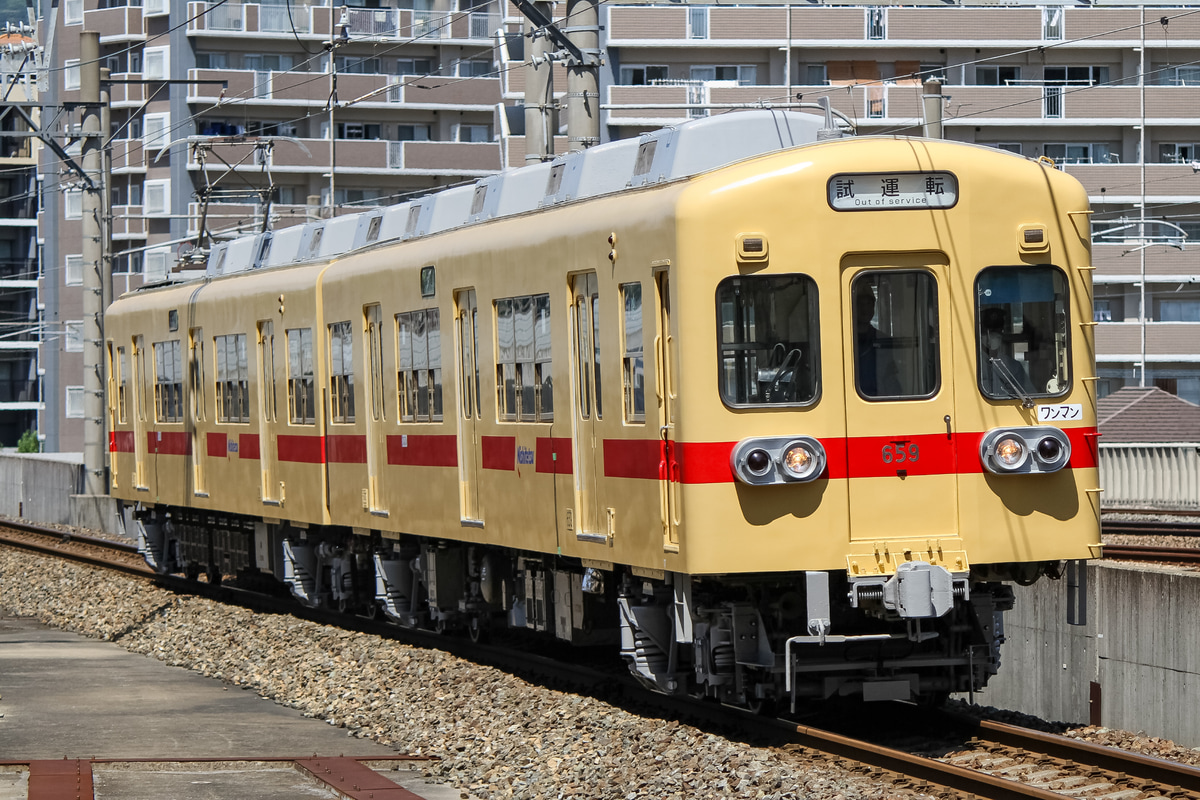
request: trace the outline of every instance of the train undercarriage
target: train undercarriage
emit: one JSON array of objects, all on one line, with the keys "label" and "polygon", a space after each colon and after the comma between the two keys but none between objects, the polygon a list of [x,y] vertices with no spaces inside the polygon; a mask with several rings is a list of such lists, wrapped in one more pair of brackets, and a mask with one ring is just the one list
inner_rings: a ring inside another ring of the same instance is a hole
[{"label": "train undercarriage", "polygon": [[215,582],[226,576],[267,578],[285,586],[300,603],[375,617],[381,614],[403,627],[465,633],[474,638],[494,629],[520,630],[580,645],[615,645],[639,682],[658,692],[689,695],[752,708],[795,707],[798,702],[844,697],[938,703],[952,693],[980,690],[999,667],[1004,613],[1012,607],[1012,590],[1002,579],[1028,581],[1053,570],[1054,564],[1014,565],[1010,571],[993,565],[985,574],[956,574],[920,561],[903,564],[894,574],[855,582],[839,571],[719,576],[692,576],[414,536],[394,538],[342,528],[304,528],[203,511],[127,508],[125,518],[147,561],[161,573],[178,573]]}]

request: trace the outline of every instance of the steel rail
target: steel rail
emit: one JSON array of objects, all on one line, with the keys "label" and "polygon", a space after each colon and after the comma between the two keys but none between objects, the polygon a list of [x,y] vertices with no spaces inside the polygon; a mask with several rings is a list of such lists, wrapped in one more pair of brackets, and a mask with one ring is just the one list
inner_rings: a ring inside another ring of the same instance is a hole
[{"label": "steel rail", "polygon": [[1174,548],[1147,546],[1105,544],[1103,550],[1105,560],[1132,561],[1142,563],[1154,563],[1178,565],[1200,565],[1200,549]]},{"label": "steel rail", "polygon": [[1033,751],[1077,764],[1092,766],[1114,773],[1122,773],[1134,779],[1148,781],[1193,792],[1200,792],[1200,768],[1128,751],[1048,733],[1040,732],[992,721],[981,721],[978,727],[978,739],[998,744]]},{"label": "steel rail", "polygon": [[0,544],[113,570],[140,577],[156,577],[156,573],[137,555],[138,551],[135,544],[82,535],[11,519],[0,520]]}]

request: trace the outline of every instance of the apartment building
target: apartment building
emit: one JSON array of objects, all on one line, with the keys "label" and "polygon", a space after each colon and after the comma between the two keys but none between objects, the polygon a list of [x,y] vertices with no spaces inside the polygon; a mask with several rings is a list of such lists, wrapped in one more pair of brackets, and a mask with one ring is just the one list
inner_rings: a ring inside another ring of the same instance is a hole
[{"label": "apartment building", "polygon": [[[1100,394],[1144,382],[1200,403],[1200,152],[1200,11],[1183,5],[978,3],[959,4],[852,5],[841,2],[723,6],[601,3],[601,138],[614,139],[745,105],[806,106],[823,97],[862,134],[920,134],[923,79],[941,78],[945,137],[1052,160],[1085,183],[1092,199]],[[357,210],[524,164],[525,22],[511,3],[492,0],[363,0],[324,6],[298,0],[251,3],[224,0],[63,0],[56,26],[45,104],[64,136],[78,120],[79,32],[96,29],[111,80],[110,207],[115,292],[197,266],[187,256],[215,238]],[[42,295],[49,329],[69,331],[82,312],[72,267],[80,256],[80,192],[52,155],[42,157],[45,205]],[[51,449],[79,449],[84,424],[70,398],[83,364],[69,335],[42,349],[46,378],[42,430]],[[548,122],[556,153],[567,147],[563,113]],[[565,100],[567,71],[560,61],[552,66],[555,99]],[[208,240],[197,242],[202,217]],[[51,3],[43,0],[45,29]]]},{"label": "apartment building", "polygon": [[825,96],[860,134],[920,134],[923,79],[942,79],[944,137],[1052,160],[1085,183],[1093,206],[1096,331],[1100,396],[1126,385],[1156,386],[1200,404],[1200,106],[1200,10],[1195,7],[1081,2],[1077,4],[848,5],[826,4],[735,6],[601,6],[608,74],[602,92],[602,120],[611,138],[620,138],[740,104],[810,103]]},{"label": "apartment building", "polygon": [[33,129],[26,118],[38,123],[36,75],[31,57],[36,46],[32,37],[12,32],[0,35],[0,74],[3,78],[4,92],[0,112],[0,446],[15,447],[24,431],[37,430],[41,404],[39,351],[53,336],[43,331],[39,293],[38,200],[37,140],[30,135]]}]

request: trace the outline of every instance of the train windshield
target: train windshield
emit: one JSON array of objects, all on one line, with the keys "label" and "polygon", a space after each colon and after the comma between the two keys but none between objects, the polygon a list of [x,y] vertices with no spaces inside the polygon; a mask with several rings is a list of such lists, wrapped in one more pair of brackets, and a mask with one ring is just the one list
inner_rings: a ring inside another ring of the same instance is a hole
[{"label": "train windshield", "polygon": [[817,291],[814,280],[804,275],[730,277],[722,281],[716,292],[719,327],[720,391],[723,402],[730,406],[782,405],[805,405],[817,398],[819,367]]},{"label": "train windshield", "polygon": [[932,397],[940,387],[939,323],[936,280],[930,272],[913,270],[865,271],[856,276],[852,284],[856,388],[861,397],[870,400],[903,400]]},{"label": "train windshield", "polygon": [[1048,266],[998,266],[984,269],[976,280],[976,329],[979,385],[984,396],[996,400],[1019,399],[1060,395],[1068,391],[1070,379],[1068,340],[1068,294],[1066,278],[1059,269]]}]

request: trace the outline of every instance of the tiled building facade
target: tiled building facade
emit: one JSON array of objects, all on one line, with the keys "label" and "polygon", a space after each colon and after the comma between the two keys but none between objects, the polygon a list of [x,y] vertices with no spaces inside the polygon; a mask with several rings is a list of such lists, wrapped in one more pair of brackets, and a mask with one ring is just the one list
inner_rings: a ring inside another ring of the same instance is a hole
[{"label": "tiled building facade", "polygon": [[[740,105],[812,103],[823,96],[863,134],[920,133],[923,78],[943,79],[945,137],[1053,159],[1086,184],[1094,206],[1097,341],[1101,395],[1143,380],[1200,403],[1200,196],[1200,26],[1200,11],[1188,7],[1096,5],[877,5],[637,6],[601,3],[601,139],[614,139]],[[523,164],[524,22],[512,4],[399,0],[409,8],[381,7],[387,0],[359,0],[357,6],[151,0],[140,6],[109,0],[64,0],[58,20],[47,105],[77,99],[79,31],[99,30],[103,63],[111,72],[112,227],[116,292],[180,268],[200,222],[199,195],[208,195],[207,230],[218,236],[283,225],[330,213],[345,213]],[[80,315],[79,289],[65,280],[79,251],[78,194],[50,155],[41,167],[45,186],[43,298],[56,323],[66,326]],[[76,384],[83,363],[68,347],[47,344],[44,431],[51,449],[78,449],[84,421],[66,415],[66,387]],[[556,98],[567,92],[565,67],[553,66]],[[554,122],[556,151],[567,146],[562,113]]]}]

